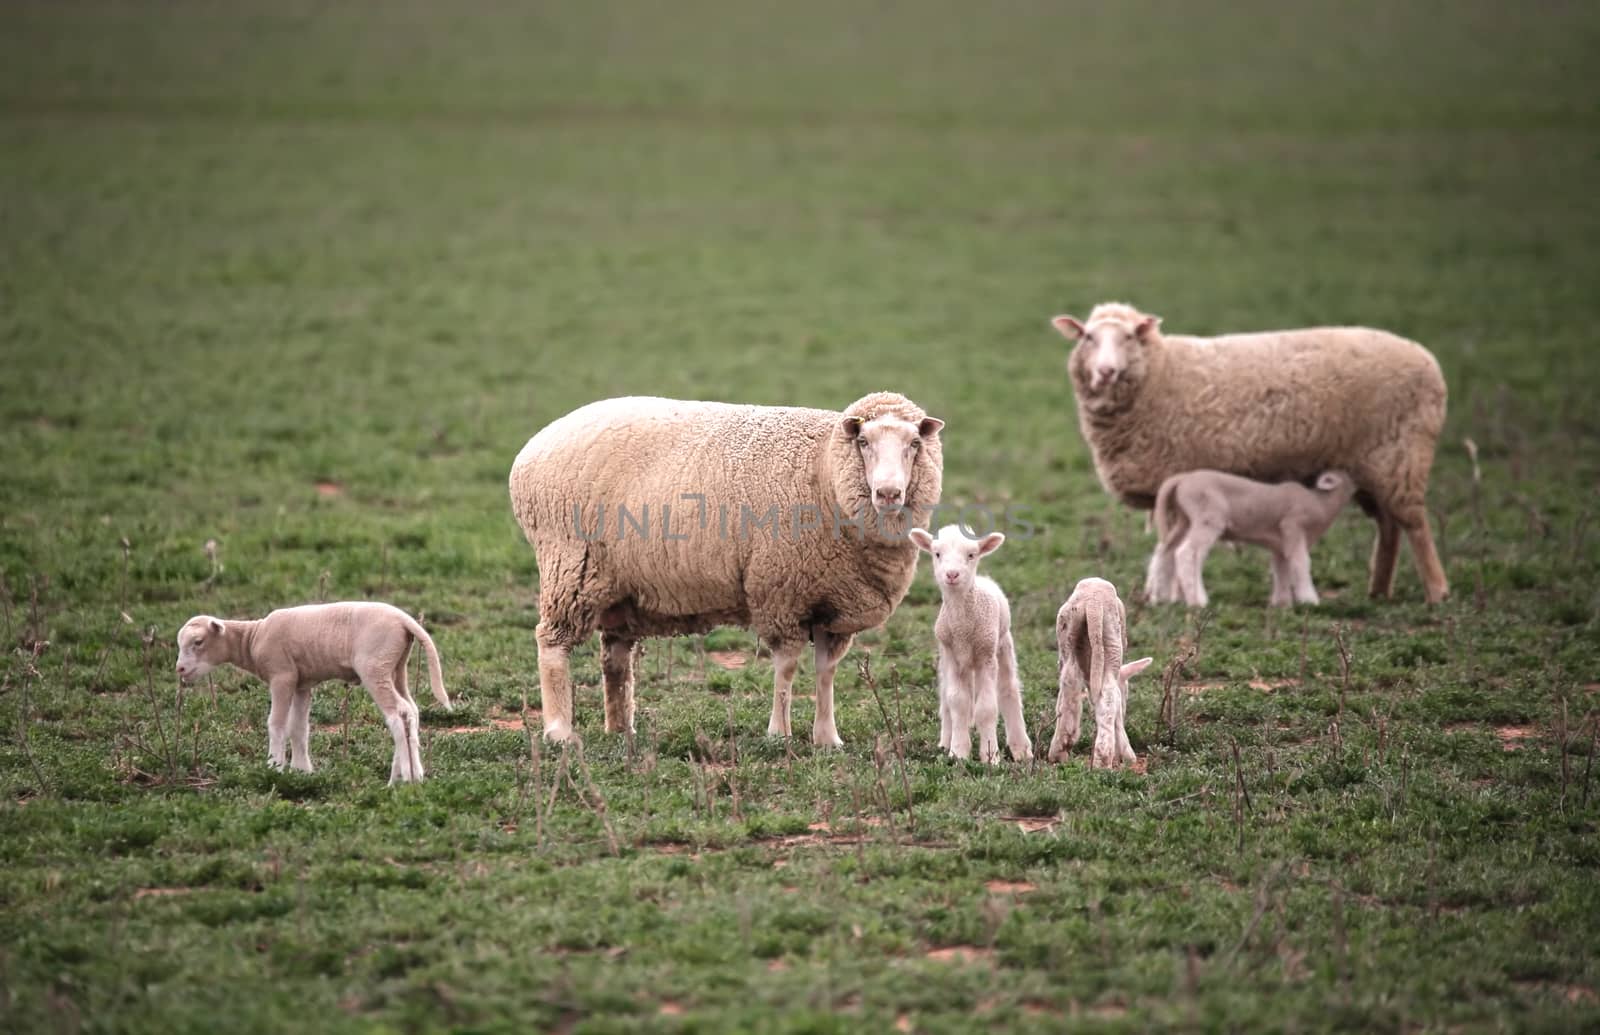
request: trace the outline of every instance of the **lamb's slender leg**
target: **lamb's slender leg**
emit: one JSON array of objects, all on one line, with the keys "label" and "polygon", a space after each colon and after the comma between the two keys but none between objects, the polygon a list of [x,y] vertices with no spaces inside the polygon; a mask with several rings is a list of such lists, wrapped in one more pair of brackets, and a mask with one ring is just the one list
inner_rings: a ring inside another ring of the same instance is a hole
[{"label": "lamb's slender leg", "polygon": [[1449,596],[1448,579],[1440,561],[1433,540],[1426,510],[1422,505],[1412,506],[1396,510],[1396,521],[1405,532],[1410,543],[1414,561],[1424,588],[1425,597],[1428,603],[1439,603]]},{"label": "lamb's slender leg", "polygon": [[973,724],[977,727],[979,742],[979,759],[988,765],[997,763],[999,754],[997,731],[998,709],[998,668],[997,659],[991,655],[975,667],[973,684],[974,692]]},{"label": "lamb's slender leg", "polygon": [[1281,548],[1274,548],[1271,553],[1272,588],[1268,606],[1290,606],[1293,602],[1294,577],[1290,561],[1284,554]]},{"label": "lamb's slender leg", "polygon": [[1026,726],[1021,699],[1021,689],[1017,669],[1013,636],[1008,631],[1001,641],[997,651],[998,675],[997,686],[999,711],[1004,720],[1008,747],[1014,760],[1032,759],[1033,748]]},{"label": "lamb's slender leg", "polygon": [[569,658],[570,649],[564,636],[560,636],[544,622],[540,622],[536,630],[542,713],[545,739],[554,742],[567,741],[573,734],[573,704]]},{"label": "lamb's slender leg", "polygon": [[421,759],[417,706],[407,697],[400,694],[392,681],[390,672],[386,671],[379,675],[363,674],[363,682],[383,716],[393,739],[394,749],[390,783],[421,781],[424,777]]},{"label": "lamb's slender leg", "polygon": [[313,765],[309,753],[309,715],[313,685],[303,684],[297,688],[291,703],[288,723],[290,740],[291,764],[294,769],[305,772],[313,772]]},{"label": "lamb's slender leg", "polygon": [[839,747],[843,744],[836,728],[834,713],[834,678],[836,669],[853,641],[853,636],[835,634],[816,628],[813,633],[816,674],[816,707],[813,730],[813,744],[825,747]]},{"label": "lamb's slender leg", "polygon": [[1377,514],[1377,535],[1371,557],[1369,579],[1369,596],[1373,598],[1386,598],[1390,596],[1398,557],[1400,527],[1394,516],[1381,502]]},{"label": "lamb's slender leg", "polygon": [[971,753],[971,731],[974,709],[974,674],[970,667],[957,665],[955,669],[953,682],[948,695],[951,718],[951,735],[948,752],[955,758],[968,759]]},{"label": "lamb's slender leg", "polygon": [[774,698],[767,732],[769,736],[787,737],[791,735],[791,719],[792,687],[798,667],[800,653],[804,645],[801,641],[772,643],[774,678]]},{"label": "lamb's slender leg", "polygon": [[1148,602],[1155,603],[1172,602],[1176,596],[1173,585],[1174,545],[1163,542],[1158,542],[1151,555],[1147,568],[1145,595]]},{"label": "lamb's slender leg", "polygon": [[1287,557],[1294,602],[1314,605],[1320,602],[1311,577],[1309,547],[1303,536],[1296,534],[1286,538],[1283,547]]},{"label": "lamb's slender leg", "polygon": [[1083,696],[1083,679],[1076,660],[1069,648],[1062,651],[1058,677],[1058,696],[1056,706],[1056,726],[1047,758],[1051,762],[1057,762],[1065,758],[1079,737],[1081,723]]},{"label": "lamb's slender leg", "polygon": [[939,747],[943,750],[949,750],[953,729],[953,716],[950,700],[956,680],[954,667],[949,660],[949,652],[941,646],[938,653],[937,673],[940,721],[940,736]]},{"label": "lamb's slender leg", "polygon": [[269,765],[279,770],[287,765],[287,742],[294,697],[298,687],[298,680],[292,676],[275,678],[269,685],[271,704],[268,720],[269,746],[268,757]]},{"label": "lamb's slender leg", "polygon": [[1091,762],[1091,768],[1116,768],[1119,752],[1117,725],[1119,710],[1120,688],[1115,680],[1109,677],[1097,696],[1091,691],[1091,699],[1094,707],[1097,726]]},{"label": "lamb's slender leg", "polygon": [[610,632],[601,632],[602,666],[605,712],[605,730],[610,733],[634,732],[634,677],[633,658],[636,641]]},{"label": "lamb's slender leg", "polygon": [[1177,552],[1176,564],[1184,602],[1190,606],[1205,607],[1209,601],[1203,582],[1202,573],[1205,560],[1211,549],[1224,530],[1218,525],[1208,522],[1196,521],[1190,528]]},{"label": "lamb's slender leg", "polygon": [[1116,732],[1118,751],[1122,760],[1131,766],[1138,759],[1126,734],[1126,713],[1128,701],[1128,690],[1118,682],[1118,692],[1116,724]]}]

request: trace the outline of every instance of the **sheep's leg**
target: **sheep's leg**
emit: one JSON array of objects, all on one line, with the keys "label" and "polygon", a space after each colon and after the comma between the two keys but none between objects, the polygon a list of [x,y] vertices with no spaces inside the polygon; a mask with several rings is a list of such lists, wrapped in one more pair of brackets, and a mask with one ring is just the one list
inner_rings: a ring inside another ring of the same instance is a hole
[{"label": "sheep's leg", "polygon": [[1151,555],[1147,568],[1145,594],[1147,602],[1154,603],[1171,602],[1174,598],[1172,583],[1174,559],[1172,546],[1163,542],[1158,542]]},{"label": "sheep's leg", "polygon": [[536,630],[544,738],[553,742],[564,742],[573,735],[573,702],[569,659],[570,647],[565,636],[560,636],[544,622],[540,622]]},{"label": "sheep's leg", "polygon": [[410,698],[399,693],[388,671],[378,675],[363,675],[363,682],[383,716],[392,738],[394,746],[390,783],[420,781],[424,778],[418,727],[418,708]]},{"label": "sheep's leg", "polygon": [[1083,702],[1083,678],[1070,649],[1063,649],[1058,676],[1058,695],[1056,707],[1056,726],[1047,758],[1050,762],[1057,762],[1065,758],[1079,737]]},{"label": "sheep's leg", "polygon": [[792,687],[798,667],[799,658],[803,645],[802,641],[772,643],[774,679],[774,698],[767,732],[769,736],[786,737],[791,736],[791,717]]},{"label": "sheep's leg", "polygon": [[1008,748],[1014,760],[1032,759],[1033,747],[1027,731],[1022,705],[1020,682],[1017,671],[1014,642],[1012,635],[1008,632],[1002,639],[997,651],[998,674],[997,679],[998,706],[1005,725]]},{"label": "sheep's leg", "polygon": [[834,677],[836,668],[853,642],[853,636],[836,634],[820,629],[814,629],[813,634],[816,671],[816,706],[813,730],[813,744],[825,747],[839,747],[843,745],[836,728],[834,714]]},{"label": "sheep's leg", "polygon": [[939,747],[943,750],[949,750],[954,724],[950,699],[956,685],[956,675],[955,668],[949,659],[949,653],[941,647],[939,651],[937,670],[940,723],[940,736]]},{"label": "sheep's leg", "polygon": [[1222,527],[1208,522],[1193,523],[1177,551],[1176,564],[1183,601],[1190,606],[1203,607],[1208,604],[1208,597],[1203,583],[1202,572],[1205,559],[1222,533]]},{"label": "sheep's leg", "polygon": [[297,688],[291,701],[288,722],[290,741],[291,764],[294,769],[305,772],[313,772],[313,766],[309,753],[309,713],[313,688],[311,684],[303,684]]},{"label": "sheep's leg", "polygon": [[271,703],[268,720],[269,747],[268,756],[269,765],[277,769],[283,769],[287,764],[287,742],[294,697],[298,688],[298,681],[292,677],[278,677],[269,684]]},{"label": "sheep's leg", "polygon": [[1369,583],[1369,596],[1373,598],[1385,598],[1390,597],[1398,556],[1400,527],[1394,516],[1381,502],[1375,519],[1378,527],[1370,562]]},{"label": "sheep's leg", "polygon": [[971,756],[971,731],[974,715],[974,674],[968,667],[960,666],[955,673],[955,678],[948,692],[951,726],[951,736],[948,750],[951,756],[965,760]]},{"label": "sheep's leg", "polygon": [[1396,510],[1396,521],[1407,535],[1417,570],[1424,587],[1425,597],[1428,603],[1439,603],[1449,596],[1448,579],[1437,554],[1425,508],[1419,505]]},{"label": "sheep's leg", "polygon": [[998,661],[992,656],[979,663],[974,674],[974,703],[973,722],[978,732],[980,760],[987,764],[997,764],[999,753],[997,733],[998,709]]},{"label": "sheep's leg", "polygon": [[1291,606],[1294,598],[1294,577],[1290,559],[1278,548],[1274,548],[1271,553],[1272,588],[1268,606]]},{"label": "sheep's leg", "polygon": [[1119,754],[1118,728],[1120,689],[1115,679],[1108,677],[1106,685],[1102,687],[1098,695],[1091,693],[1097,726],[1091,761],[1091,768],[1116,768]]},{"label": "sheep's leg", "polygon": [[1320,602],[1311,578],[1309,547],[1303,536],[1296,534],[1286,538],[1283,546],[1290,575],[1294,602],[1314,605]]},{"label": "sheep's leg", "polygon": [[1127,689],[1118,682],[1117,711],[1115,727],[1118,751],[1122,760],[1131,766],[1137,761],[1137,757],[1127,736],[1126,729],[1126,712],[1128,701]]},{"label": "sheep's leg", "polygon": [[610,733],[634,732],[634,675],[633,660],[636,641],[610,632],[601,633],[605,719],[605,730]]}]

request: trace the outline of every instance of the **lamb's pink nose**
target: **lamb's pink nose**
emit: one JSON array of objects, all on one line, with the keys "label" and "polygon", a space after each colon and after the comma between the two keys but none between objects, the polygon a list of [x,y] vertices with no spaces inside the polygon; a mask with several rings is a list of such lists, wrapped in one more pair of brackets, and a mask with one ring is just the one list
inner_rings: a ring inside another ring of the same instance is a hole
[{"label": "lamb's pink nose", "polygon": [[954,584],[958,582],[960,578],[960,573],[957,571],[953,571],[945,573],[945,579],[947,583]]}]

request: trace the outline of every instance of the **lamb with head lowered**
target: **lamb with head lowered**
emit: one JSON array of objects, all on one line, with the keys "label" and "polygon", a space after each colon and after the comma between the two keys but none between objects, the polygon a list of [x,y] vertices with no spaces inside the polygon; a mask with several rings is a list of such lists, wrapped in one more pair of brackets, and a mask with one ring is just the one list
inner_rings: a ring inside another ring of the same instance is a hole
[{"label": "lamb with head lowered", "polygon": [[934,627],[938,646],[938,677],[941,732],[939,745],[956,758],[970,758],[972,726],[978,727],[980,761],[998,763],[997,714],[1004,716],[1008,747],[1015,760],[1032,758],[1032,746],[1024,722],[1009,603],[994,579],[976,574],[980,558],[996,551],[1004,541],[1004,535],[996,531],[974,540],[959,525],[944,525],[936,539],[919,527],[908,533],[913,544],[933,557],[933,573],[943,601]]},{"label": "lamb with head lowered", "polygon": [[1063,760],[1079,738],[1085,686],[1097,726],[1090,766],[1094,768],[1117,768],[1119,761],[1132,765],[1137,759],[1126,734],[1125,723],[1130,677],[1145,669],[1153,660],[1149,657],[1123,664],[1127,622],[1124,606],[1113,583],[1092,576],[1081,580],[1058,612],[1056,623],[1059,669],[1056,728],[1047,757],[1052,762]]},{"label": "lamb with head lowered", "polygon": [[1201,577],[1205,558],[1217,540],[1232,541],[1264,546],[1272,553],[1271,605],[1316,604],[1319,600],[1310,575],[1310,548],[1320,540],[1355,493],[1354,481],[1343,470],[1322,471],[1311,488],[1295,482],[1265,483],[1213,470],[1197,470],[1166,478],[1158,493],[1154,513],[1160,538],[1147,571],[1146,596],[1152,602],[1180,602],[1203,607],[1209,600]]},{"label": "lamb with head lowered", "polygon": [[395,606],[376,602],[339,602],[277,609],[261,620],[226,620],[206,615],[193,616],[178,631],[177,675],[188,683],[222,664],[232,664],[266,681],[272,698],[268,722],[270,765],[310,772],[313,768],[309,752],[309,714],[312,689],[321,681],[340,680],[364,684],[382,713],[395,745],[389,783],[420,781],[424,777],[418,730],[418,708],[408,689],[406,669],[413,639],[421,643],[426,653],[431,690],[437,702],[450,708],[436,645],[418,622]]}]

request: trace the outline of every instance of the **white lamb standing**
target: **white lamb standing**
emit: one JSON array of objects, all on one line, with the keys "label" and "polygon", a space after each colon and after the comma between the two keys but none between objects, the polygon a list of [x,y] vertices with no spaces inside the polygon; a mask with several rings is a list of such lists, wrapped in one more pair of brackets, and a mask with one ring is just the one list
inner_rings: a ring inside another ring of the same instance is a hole
[{"label": "white lamb standing", "polygon": [[936,540],[920,527],[910,530],[910,540],[933,557],[934,578],[943,598],[936,623],[941,731],[940,746],[959,759],[970,758],[970,730],[975,724],[979,734],[979,758],[987,764],[998,763],[997,712],[1004,717],[1008,747],[1015,761],[1032,758],[1032,745],[1024,723],[1009,604],[1005,595],[993,579],[977,574],[980,558],[996,551],[1004,542],[1004,534],[995,531],[974,541],[955,523],[942,527]]},{"label": "white lamb standing", "polygon": [[1123,665],[1126,624],[1125,608],[1112,582],[1092,577],[1081,580],[1057,614],[1056,627],[1059,658],[1059,682],[1055,732],[1047,758],[1053,762],[1064,759],[1079,737],[1084,686],[1087,690],[1097,725],[1091,763],[1092,768],[1116,768],[1119,760],[1132,765],[1137,759],[1125,732],[1125,717],[1130,677],[1144,670],[1153,661],[1149,656]]},{"label": "white lamb standing", "polygon": [[419,781],[424,778],[418,730],[418,708],[408,689],[406,670],[413,638],[424,646],[433,696],[445,709],[451,707],[443,682],[439,653],[426,631],[406,612],[382,602],[339,602],[277,609],[260,620],[225,620],[203,614],[189,619],[178,632],[177,676],[188,683],[222,664],[232,664],[265,680],[270,689],[269,764],[280,769],[286,764],[286,740],[292,748],[292,768],[307,772],[314,770],[309,753],[309,712],[312,689],[321,681],[340,680],[364,685],[383,714],[395,746],[389,783]]},{"label": "white lamb standing", "polygon": [[1180,602],[1203,607],[1209,600],[1201,577],[1205,558],[1218,540],[1235,541],[1267,547],[1272,557],[1271,606],[1319,603],[1310,572],[1310,548],[1320,540],[1357,491],[1349,474],[1335,469],[1320,473],[1313,489],[1295,482],[1265,483],[1213,470],[1197,470],[1169,477],[1160,486],[1154,512],[1160,540],[1149,562],[1145,593],[1152,602]]},{"label": "white lamb standing", "polygon": [[791,734],[791,692],[802,650],[811,642],[817,667],[813,744],[840,746],[833,708],[834,673],[858,632],[881,625],[898,606],[914,577],[918,553],[905,533],[926,522],[942,491],[941,421],[897,393],[876,392],[839,411],[627,396],[588,404],[552,422],[527,441],[513,464],[508,484],[514,513],[537,556],[539,579],[538,663],[545,738],[559,742],[574,736],[570,652],[599,630],[606,731],[634,730],[634,646],[643,638],[704,632],[722,625],[751,626],[773,651],[774,693],[767,734],[786,737]]},{"label": "white lamb standing", "polygon": [[1324,327],[1204,337],[1163,333],[1160,318],[1120,303],[1102,303],[1083,322],[1066,315],[1054,317],[1053,326],[1074,344],[1068,363],[1081,427],[1102,486],[1130,507],[1150,508],[1164,479],[1190,470],[1213,469],[1267,481],[1301,480],[1333,467],[1349,472],[1357,487],[1357,501],[1377,522],[1368,590],[1373,597],[1390,596],[1402,531],[1407,535],[1428,602],[1445,600],[1450,588],[1432,539],[1425,503],[1430,470],[1446,410],[1447,388],[1436,359],[1421,345],[1385,331],[1363,327]]}]

